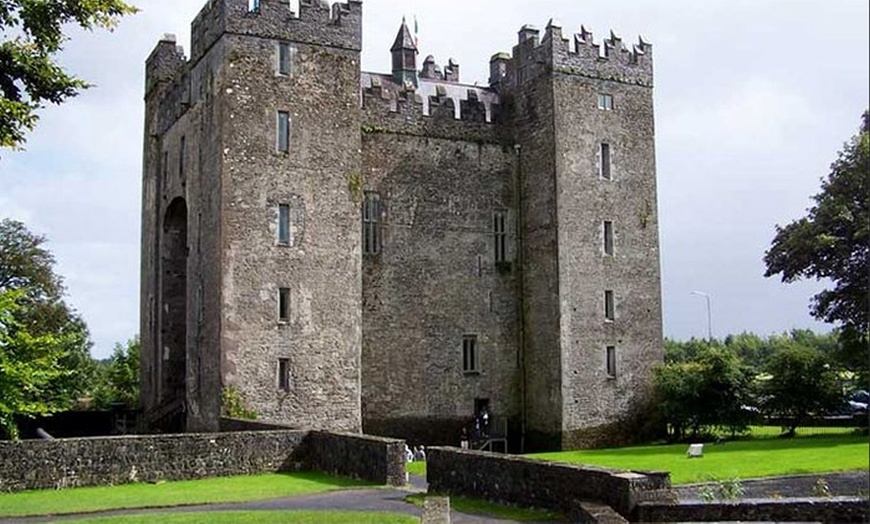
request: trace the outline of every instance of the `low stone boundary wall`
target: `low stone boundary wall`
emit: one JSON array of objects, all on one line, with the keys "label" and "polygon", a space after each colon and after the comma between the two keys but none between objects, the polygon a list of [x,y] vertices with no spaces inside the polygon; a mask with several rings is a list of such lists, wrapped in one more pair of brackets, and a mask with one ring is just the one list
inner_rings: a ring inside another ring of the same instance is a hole
[{"label": "low stone boundary wall", "polygon": [[287,430],[277,431],[135,436],[0,442],[0,491],[11,491],[149,482],[301,470],[317,470],[361,479],[383,484],[405,483],[404,441],[349,435]]},{"label": "low stone boundary wall", "polygon": [[587,466],[563,464],[513,456],[449,448],[432,447],[427,450],[427,477],[430,493],[477,497],[493,501],[554,510],[569,514],[577,500],[603,503],[611,507],[624,517],[629,517],[640,501],[666,499],[670,494],[670,477],[668,473],[639,473]]},{"label": "low stone boundary wall", "polygon": [[751,499],[735,501],[707,502],[700,501],[665,504],[650,502],[640,503],[637,508],[636,522],[707,522],[742,521],[791,522],[818,522],[834,524],[861,523],[870,522],[869,504],[867,498],[849,497],[833,497],[829,498],[761,499]]},{"label": "low stone boundary wall", "polygon": [[308,468],[336,475],[353,477],[394,486],[404,486],[406,482],[405,442],[401,440],[345,433],[335,433],[314,431],[309,433],[305,440],[305,460]]}]

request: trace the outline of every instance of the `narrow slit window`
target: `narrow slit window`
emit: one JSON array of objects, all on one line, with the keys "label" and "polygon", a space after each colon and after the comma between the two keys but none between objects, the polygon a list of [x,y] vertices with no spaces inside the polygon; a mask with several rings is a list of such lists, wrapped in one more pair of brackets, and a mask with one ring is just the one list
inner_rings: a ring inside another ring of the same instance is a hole
[{"label": "narrow slit window", "polygon": [[612,180],[611,169],[611,151],[610,144],[604,142],[600,144],[599,158],[600,156],[600,177],[605,180]]},{"label": "narrow slit window", "polygon": [[287,391],[291,389],[290,360],[287,358],[278,358],[278,386],[280,390]]},{"label": "narrow slit window", "polygon": [[280,204],[278,207],[278,244],[281,245],[288,246],[292,244],[291,217],[290,208],[288,204]]},{"label": "narrow slit window", "polygon": [[617,373],[616,364],[616,346],[606,346],[606,369],[608,377],[615,378]]},{"label": "narrow slit window", "polygon": [[278,293],[278,321],[284,323],[289,322],[290,318],[290,307],[291,305],[290,288],[279,288]]},{"label": "narrow slit window", "polygon": [[169,172],[169,156],[168,151],[163,151],[162,162],[162,172],[163,184],[164,186],[168,184]]},{"label": "narrow slit window", "polygon": [[615,313],[614,292],[611,290],[606,290],[604,295],[605,301],[605,306],[604,310],[605,314],[605,321],[615,321]]},{"label": "narrow slit window", "polygon": [[285,111],[279,111],[277,117],[277,149],[281,152],[289,152],[290,145],[291,121],[289,113]]},{"label": "narrow slit window", "polygon": [[281,75],[287,76],[291,74],[292,62],[292,50],[290,44],[286,42],[278,42],[278,73]]},{"label": "narrow slit window", "polygon": [[374,255],[380,252],[380,229],[379,225],[380,215],[380,197],[377,192],[367,191],[364,194],[362,215],[363,213],[363,250],[365,255]]},{"label": "narrow slit window", "polygon": [[601,110],[613,110],[613,99],[612,95],[604,93],[598,93],[598,108]]},{"label": "narrow slit window", "polygon": [[186,137],[182,135],[180,142],[179,165],[179,176],[183,181],[185,174],[186,150]]},{"label": "narrow slit window", "polygon": [[462,342],[463,373],[479,373],[479,366],[477,348],[477,335],[464,335]]},{"label": "narrow slit window", "polygon": [[494,259],[496,263],[502,263],[507,261],[507,246],[506,223],[506,212],[502,210],[493,212],[493,225],[494,247]]},{"label": "narrow slit window", "polygon": [[610,256],[614,255],[614,230],[612,221],[603,221],[603,244],[604,254]]}]

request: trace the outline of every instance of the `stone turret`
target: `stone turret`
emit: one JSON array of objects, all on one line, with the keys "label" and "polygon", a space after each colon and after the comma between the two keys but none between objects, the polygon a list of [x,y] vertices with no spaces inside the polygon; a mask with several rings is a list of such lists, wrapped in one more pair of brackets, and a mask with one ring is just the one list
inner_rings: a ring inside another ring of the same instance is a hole
[{"label": "stone turret", "polygon": [[392,73],[394,81],[400,85],[418,87],[418,82],[416,56],[418,51],[416,45],[404,18],[394,43],[391,48],[392,58]]}]

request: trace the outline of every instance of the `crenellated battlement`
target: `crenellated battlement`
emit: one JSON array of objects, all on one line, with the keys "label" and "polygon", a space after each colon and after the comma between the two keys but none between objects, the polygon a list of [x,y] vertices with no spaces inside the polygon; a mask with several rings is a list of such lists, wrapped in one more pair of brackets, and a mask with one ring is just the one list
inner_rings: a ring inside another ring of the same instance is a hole
[{"label": "crenellated battlement", "polygon": [[493,90],[472,86],[449,83],[442,80],[433,81],[423,78],[416,90],[395,84],[389,76],[363,72],[361,86],[364,108],[371,110],[378,108],[385,112],[401,114],[412,117],[447,118],[461,122],[492,123],[495,119],[499,106],[499,97]]},{"label": "crenellated battlement", "polygon": [[196,62],[223,33],[295,42],[358,51],[362,43],[362,0],[349,0],[345,3],[337,3],[331,7],[327,0],[300,0],[299,13],[294,13],[288,0],[259,0],[255,2],[248,0],[209,0],[194,20],[191,27],[191,59]]},{"label": "crenellated battlement", "polygon": [[556,72],[646,86],[651,86],[653,81],[653,68],[652,45],[640,39],[629,49],[613,31],[601,43],[596,43],[591,32],[581,25],[580,31],[570,38],[564,37],[562,25],[554,20],[550,20],[543,34],[534,26],[526,25],[518,32],[518,44],[514,47],[512,55],[501,53],[493,56],[491,60],[491,73],[490,84],[494,87],[505,85],[521,85],[551,69]]},{"label": "crenellated battlement", "polygon": [[497,140],[496,121],[500,108],[498,96],[493,90],[471,86],[453,84],[442,81],[433,82],[422,79],[417,89],[411,89],[395,84],[389,76],[363,72],[362,83],[363,120],[373,131],[390,132],[493,142]]}]

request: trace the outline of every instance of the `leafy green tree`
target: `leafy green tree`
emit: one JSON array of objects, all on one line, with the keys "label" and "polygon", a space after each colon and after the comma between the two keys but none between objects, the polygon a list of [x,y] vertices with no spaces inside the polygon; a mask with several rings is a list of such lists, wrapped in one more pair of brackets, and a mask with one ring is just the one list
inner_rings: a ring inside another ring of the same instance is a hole
[{"label": "leafy green tree", "polygon": [[806,278],[829,279],[834,286],[816,295],[811,303],[811,312],[817,318],[841,326],[841,360],[855,371],[868,372],[868,333],[870,310],[870,198],[870,111],[864,111],[860,131],[845,146],[831,166],[831,172],[822,183],[821,192],[813,197],[815,203],[808,211],[807,216],[784,227],[777,226],[774,239],[764,258],[767,268],[765,276],[780,275],[784,283]]},{"label": "leafy green tree", "polygon": [[[61,278],[54,273],[54,256],[43,247],[46,238],[31,233],[21,222],[5,219],[0,221],[0,291],[4,297],[0,313],[3,317],[3,351],[6,362],[0,370],[0,397],[12,399],[6,403],[6,410],[21,409],[19,415],[30,416],[71,408],[92,386],[95,368],[89,354],[90,342],[87,329],[82,319],[66,305],[63,299],[64,290]],[[13,434],[8,425],[12,423],[9,414],[3,423],[8,433]],[[32,366],[42,367],[42,372]]]},{"label": "leafy green tree", "polygon": [[0,289],[0,427],[11,439],[17,439],[18,435],[15,417],[44,415],[61,410],[64,406],[53,399],[52,390],[55,382],[68,376],[70,372],[63,367],[62,362],[67,355],[68,334],[43,333],[34,335],[17,319],[23,307],[20,302],[24,292],[20,290]]},{"label": "leafy green tree", "polygon": [[793,436],[797,428],[811,415],[822,415],[837,407],[843,400],[840,382],[836,369],[832,367],[829,359],[818,349],[802,345],[792,340],[780,339],[768,365],[767,372],[771,377],[762,384],[763,399],[763,408],[767,414],[782,417],[788,421],[786,435]]},{"label": "leafy green tree", "polygon": [[59,104],[90,86],[84,81],[71,75],[54,58],[67,38],[62,31],[67,24],[75,24],[85,29],[106,28],[111,30],[122,16],[134,13],[137,9],[120,0],[0,0],[0,33],[3,39],[0,43],[0,124],[0,147],[18,148],[25,142],[25,133],[33,129],[38,118],[37,111],[47,102]]},{"label": "leafy green tree", "polygon": [[708,346],[701,348],[694,358],[681,361],[667,362],[656,369],[654,381],[660,408],[675,438],[679,439],[688,431],[693,436],[710,431],[715,427],[725,427],[733,433],[741,432],[748,425],[748,412],[743,408],[753,402],[753,371],[743,364],[735,353],[724,346]]},{"label": "leafy green tree", "polygon": [[135,337],[124,344],[116,343],[112,355],[107,363],[99,371],[98,385],[93,393],[94,403],[98,408],[107,408],[115,404],[122,404],[126,407],[132,409],[137,408],[139,401],[139,367],[140,345],[139,337]]}]

